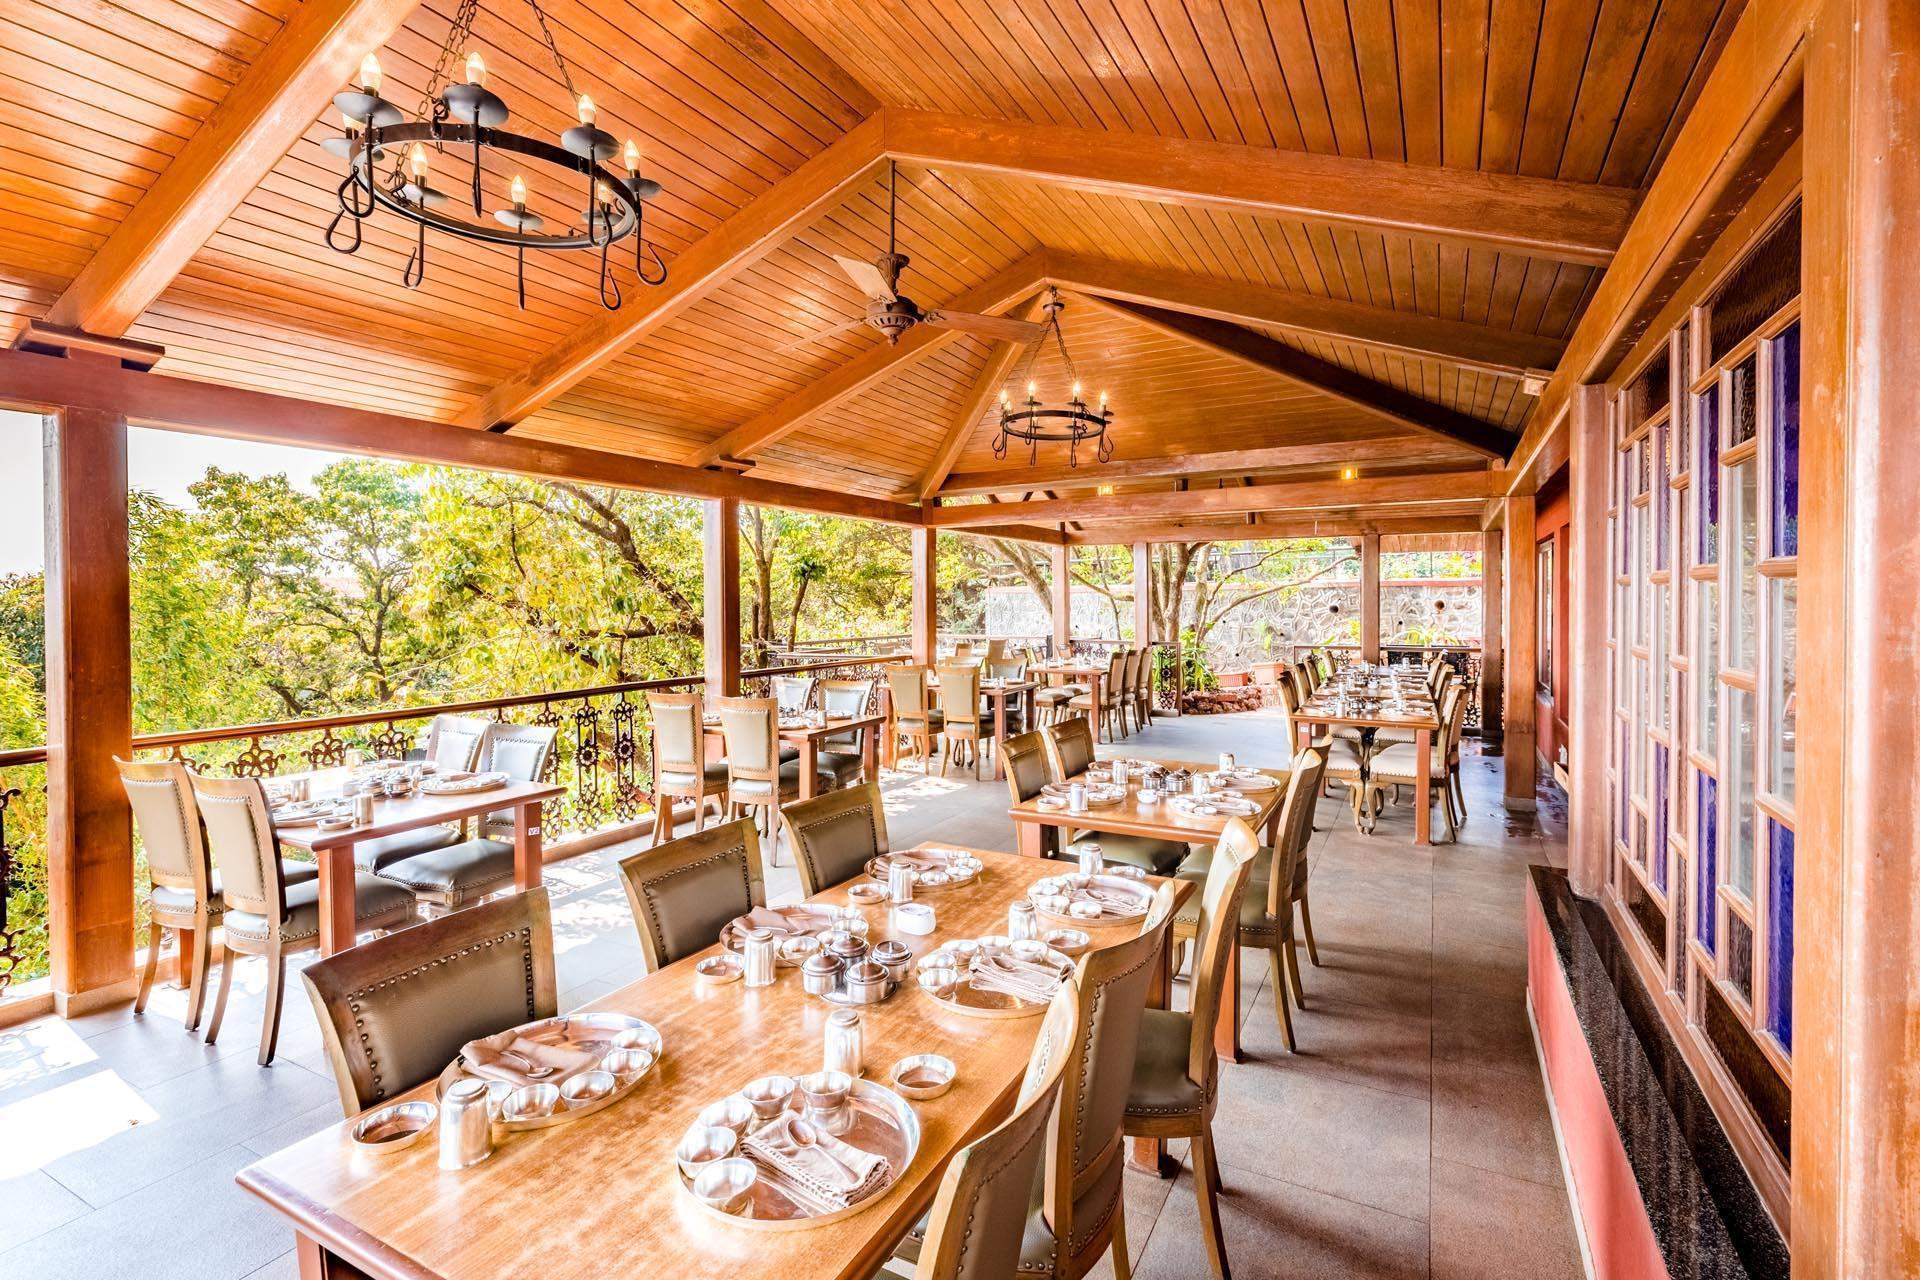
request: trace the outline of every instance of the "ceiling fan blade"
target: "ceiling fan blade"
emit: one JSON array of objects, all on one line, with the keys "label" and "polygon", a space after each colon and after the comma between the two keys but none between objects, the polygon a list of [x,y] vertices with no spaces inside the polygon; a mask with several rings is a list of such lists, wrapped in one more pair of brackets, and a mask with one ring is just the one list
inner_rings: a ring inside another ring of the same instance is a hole
[{"label": "ceiling fan blade", "polygon": [[843,271],[869,298],[877,301],[890,302],[896,298],[895,291],[879,268],[873,263],[834,254],[834,259]]},{"label": "ceiling fan blade", "polygon": [[786,344],[776,349],[781,354],[791,353],[807,346],[824,341],[850,330],[867,324],[866,318],[862,317],[841,322],[826,329],[809,335]]},{"label": "ceiling fan blade", "polygon": [[927,313],[924,322],[932,326],[965,332],[989,338],[1023,343],[1032,341],[1044,331],[1045,326],[1038,323],[1004,317],[965,312],[940,310]]}]

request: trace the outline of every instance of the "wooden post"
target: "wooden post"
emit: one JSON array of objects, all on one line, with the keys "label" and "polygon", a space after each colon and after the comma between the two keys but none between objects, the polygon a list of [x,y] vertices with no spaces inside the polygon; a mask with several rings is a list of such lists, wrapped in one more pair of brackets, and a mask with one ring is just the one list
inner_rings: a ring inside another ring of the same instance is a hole
[{"label": "wooden post", "polygon": [[1507,810],[1533,811],[1537,769],[1535,742],[1537,639],[1537,563],[1535,557],[1536,500],[1531,495],[1507,497],[1503,506],[1506,612],[1504,631],[1506,650],[1503,695],[1503,725],[1504,803]]},{"label": "wooden post", "polygon": [[1605,881],[1609,856],[1607,771],[1611,697],[1607,643],[1607,602],[1611,582],[1607,529],[1608,484],[1612,454],[1607,422],[1605,388],[1591,385],[1577,388],[1572,394],[1569,431],[1571,519],[1567,539],[1569,551],[1569,683],[1570,711],[1569,878],[1576,894],[1596,897]]},{"label": "wooden post", "polygon": [[1482,596],[1483,625],[1481,691],[1481,733],[1483,742],[1500,743],[1504,727],[1502,703],[1505,659],[1503,633],[1505,601],[1502,557],[1504,542],[1502,531],[1496,527],[1483,532],[1483,573]]},{"label": "wooden post", "polygon": [[1150,563],[1151,545],[1145,542],[1135,542],[1132,547],[1132,586],[1134,601],[1134,646],[1144,650],[1153,643]]},{"label": "wooden post", "polygon": [[740,690],[741,652],[740,609],[740,539],[738,499],[708,499],[704,505],[704,651],[705,697],[736,696]]},{"label": "wooden post", "polygon": [[1911,1175],[1920,1151],[1920,1072],[1915,1069],[1915,991],[1920,989],[1920,931],[1912,926],[1920,889],[1920,744],[1914,732],[1914,708],[1920,696],[1920,646],[1913,642],[1912,621],[1920,580],[1914,516],[1920,473],[1912,426],[1920,416],[1920,329],[1914,324],[1915,244],[1920,242],[1920,172],[1912,162],[1920,113],[1920,10],[1908,0],[1824,0],[1816,14],[1806,65],[1800,503],[1797,763],[1791,1248],[1793,1276],[1810,1280],[1915,1274],[1920,1267],[1920,1226]]},{"label": "wooden post", "polygon": [[1381,624],[1380,534],[1364,532],[1361,536],[1361,658],[1363,662],[1376,663],[1380,660]]},{"label": "wooden post", "polygon": [[57,1013],[71,1017],[132,994],[135,892],[130,811],[111,758],[131,756],[131,683],[127,497],[127,428],[120,414],[70,409],[48,417],[45,433],[45,574],[48,888],[52,982]]},{"label": "wooden post", "polygon": [[1070,560],[1071,547],[1062,545],[1049,547],[1051,572],[1050,592],[1051,596],[1052,642],[1056,658],[1067,656],[1072,636]]},{"label": "wooden post", "polygon": [[913,657],[916,663],[926,665],[934,661],[937,649],[938,588],[937,569],[937,530],[927,527],[916,527],[911,530],[911,574],[912,590],[910,627]]}]

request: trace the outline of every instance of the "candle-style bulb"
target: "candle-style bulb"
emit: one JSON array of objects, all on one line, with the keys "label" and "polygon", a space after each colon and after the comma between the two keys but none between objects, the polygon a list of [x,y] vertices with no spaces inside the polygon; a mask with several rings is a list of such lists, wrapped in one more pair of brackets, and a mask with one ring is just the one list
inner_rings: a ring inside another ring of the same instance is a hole
[{"label": "candle-style bulb", "polygon": [[1082,400],[1082,384],[1077,380],[1072,384],[1071,391],[1071,399],[1076,403]]},{"label": "candle-style bulb", "polygon": [[409,171],[416,182],[424,182],[429,168],[429,158],[427,150],[421,142],[414,142],[408,156]]},{"label": "candle-style bulb", "polygon": [[379,62],[375,53],[369,52],[363,59],[359,67],[358,83],[362,91],[370,95],[378,95],[382,82],[382,74]]},{"label": "candle-style bulb", "polygon": [[592,126],[595,122],[597,109],[590,96],[584,93],[579,98],[577,105],[577,111],[580,124],[584,126]]},{"label": "candle-style bulb", "polygon": [[517,209],[523,209],[527,200],[527,186],[522,176],[515,174],[512,179],[510,186],[511,200]]},{"label": "candle-style bulb", "polygon": [[1010,409],[1010,394],[1003,388],[1000,394],[1000,399],[1003,410]]},{"label": "candle-style bulb", "polygon": [[613,195],[609,186],[604,182],[596,182],[595,187],[596,200],[603,206],[610,206],[613,201]]},{"label": "candle-style bulb", "polygon": [[1102,412],[1107,409],[1108,396],[1104,388],[1099,394],[1099,405]]},{"label": "candle-style bulb", "polygon": [[1037,398],[1037,381],[1031,379],[1027,386],[1027,393],[1030,400]]},{"label": "candle-style bulb", "polygon": [[466,75],[467,83],[477,86],[484,87],[487,75],[487,69],[481,54],[477,50],[469,53],[466,59]]},{"label": "candle-style bulb", "polygon": [[623,156],[624,165],[630,176],[636,176],[639,170],[641,155],[639,146],[635,140],[629,139],[625,144]]}]

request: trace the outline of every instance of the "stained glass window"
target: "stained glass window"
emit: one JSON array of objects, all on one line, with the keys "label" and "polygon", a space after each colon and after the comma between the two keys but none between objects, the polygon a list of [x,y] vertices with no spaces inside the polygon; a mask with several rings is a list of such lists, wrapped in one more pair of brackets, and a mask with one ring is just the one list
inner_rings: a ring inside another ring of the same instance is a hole
[{"label": "stained glass window", "polygon": [[1770,554],[1777,557],[1797,555],[1799,499],[1798,483],[1800,399],[1799,370],[1800,327],[1797,321],[1784,330],[1774,344],[1771,383],[1772,462],[1769,486],[1772,504]]},{"label": "stained glass window", "polygon": [[1768,942],[1767,980],[1768,986],[1767,1027],[1784,1048],[1791,1049],[1793,1018],[1792,984],[1794,941],[1793,921],[1795,833],[1790,827],[1770,819],[1767,824],[1769,845]]},{"label": "stained glass window", "polygon": [[1710,955],[1715,951],[1717,934],[1714,905],[1717,900],[1717,852],[1718,846],[1717,779],[1703,772],[1696,772],[1697,799],[1694,849],[1697,862],[1696,909],[1697,915],[1695,937]]}]

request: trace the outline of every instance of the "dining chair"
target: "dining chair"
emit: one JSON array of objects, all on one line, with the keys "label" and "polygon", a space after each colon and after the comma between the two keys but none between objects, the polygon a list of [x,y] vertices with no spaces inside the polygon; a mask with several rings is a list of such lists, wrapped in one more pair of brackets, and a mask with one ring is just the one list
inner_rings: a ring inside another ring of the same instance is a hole
[{"label": "dining chair", "polygon": [[[136,1015],[144,1012],[156,974],[164,931],[173,930],[181,944],[181,967],[189,974],[186,1030],[198,1030],[203,1010],[206,978],[211,964],[211,931],[225,913],[219,877],[212,872],[199,814],[184,765],[181,761],[135,762],[113,757],[148,865],[148,952],[134,1006]],[[319,870],[314,863],[286,861],[282,876],[286,884],[315,879]]]},{"label": "dining chair", "polygon": [[654,818],[652,841],[656,846],[673,835],[676,827],[675,803],[683,799],[693,801],[695,830],[704,829],[708,801],[714,801],[721,816],[727,814],[728,774],[725,760],[707,761],[703,700],[699,694],[648,692],[646,700],[652,731],[652,766]]},{"label": "dining chair", "polygon": [[776,701],[770,698],[731,697],[714,699],[726,744],[730,818],[750,811],[773,847],[769,851],[777,866],[777,809],[785,797],[798,795],[800,775],[799,762],[782,759],[779,745]]},{"label": "dining chair", "polygon": [[927,682],[928,668],[915,665],[894,665],[887,668],[891,721],[890,732],[897,741],[903,737],[913,743],[915,755],[922,760],[924,774],[931,771],[932,738],[941,732],[945,719],[940,711],[930,706]]},{"label": "dining chair", "polygon": [[[494,722],[481,718],[442,714],[431,719],[419,758],[434,765],[441,774],[476,770],[483,738]],[[353,846],[357,869],[377,873],[396,862],[459,843],[465,836],[466,822],[430,825],[371,840],[359,841]]]},{"label": "dining chair", "polygon": [[309,965],[301,975],[316,1015],[345,1116],[351,1117],[437,1077],[467,1042],[558,1013],[549,898],[542,886],[373,940]]},{"label": "dining chair", "polygon": [[771,680],[773,695],[781,715],[796,715],[804,712],[810,707],[815,683],[814,677],[776,676]]},{"label": "dining chair", "polygon": [[[258,1062],[264,1067],[273,1059],[283,1002],[286,955],[317,949],[321,927],[318,878],[288,884],[263,786],[258,778],[214,779],[188,771],[188,779],[204,825],[207,844],[220,879],[224,906],[223,939],[227,953],[205,1039],[209,1045],[217,1041],[238,955],[263,956],[268,965],[268,984]],[[415,920],[413,899],[405,888],[369,873],[355,871],[355,933],[404,927]]]},{"label": "dining chair", "polygon": [[[821,740],[816,756],[816,770],[822,781],[834,787],[850,786],[865,770],[863,749],[868,729],[858,729],[832,734]],[[819,681],[821,710],[830,716],[864,717],[870,713],[876,682],[870,678],[824,680]]]},{"label": "dining chair", "polygon": [[[1037,730],[1009,737],[1001,746],[1003,767],[1006,775],[1012,804],[1017,806],[1040,795],[1049,779],[1050,769],[1043,732]],[[1040,824],[1041,847],[1046,856],[1060,857],[1060,831],[1052,825]]]},{"label": "dining chair", "polygon": [[1005,638],[988,638],[985,662],[990,665],[1001,660],[1005,652],[1007,642]]},{"label": "dining chair", "polygon": [[[1125,651],[1122,683],[1119,693],[1116,717],[1123,735],[1138,731],[1145,726],[1137,720],[1138,692],[1144,651],[1137,648],[1130,648]],[[1128,724],[1129,715],[1136,718],[1130,730]]]},{"label": "dining chair", "polygon": [[1084,714],[1047,727],[1043,732],[1053,782],[1064,784],[1082,774],[1095,761],[1095,744],[1091,724]]},{"label": "dining chair", "polygon": [[1125,658],[1121,651],[1116,650],[1109,655],[1105,674],[1100,684],[1099,707],[1094,707],[1091,687],[1067,702],[1068,712],[1079,711],[1095,717],[1104,725],[1111,719],[1117,721],[1120,702],[1120,686],[1124,673]]},{"label": "dining chair", "polygon": [[441,773],[473,770],[478,756],[481,739],[491,722],[483,718],[441,714],[430,720],[422,756],[423,760],[434,764]]},{"label": "dining chair", "polygon": [[715,944],[730,921],[767,902],[757,829],[751,819],[737,819],[624,858],[618,864],[649,973]]},{"label": "dining chair", "polygon": [[1193,913],[1192,933],[1197,942],[1188,1012],[1151,1008],[1144,1010],[1123,1126],[1126,1136],[1159,1139],[1190,1138],[1195,1189],[1212,1272],[1220,1280],[1228,1278],[1224,1230],[1218,1203],[1221,1181],[1210,1123],[1218,1103],[1219,1064],[1214,1032],[1220,1016],[1237,1018],[1240,1010],[1223,1006],[1232,997],[1226,977],[1260,841],[1246,821],[1234,817],[1221,833]]},{"label": "dining chair", "polygon": [[1153,719],[1153,684],[1155,672],[1155,650],[1149,645],[1141,650],[1140,665],[1134,685],[1134,712],[1136,725],[1142,728],[1152,727]]},{"label": "dining chair", "polygon": [[958,662],[973,660],[973,646],[971,642],[959,641],[953,645],[951,657]]},{"label": "dining chair", "polygon": [[784,806],[781,813],[799,874],[802,895],[805,899],[862,875],[870,859],[889,851],[885,812],[879,785],[866,782]]},{"label": "dining chair", "polygon": [[1465,689],[1457,684],[1449,687],[1440,708],[1441,728],[1430,748],[1428,776],[1423,784],[1420,779],[1416,745],[1412,743],[1395,743],[1376,750],[1368,759],[1371,786],[1384,791],[1390,789],[1396,799],[1402,787],[1411,791],[1413,804],[1431,804],[1437,792],[1442,804],[1449,840],[1457,842],[1460,817],[1456,815],[1453,803],[1450,758],[1456,749],[1464,718]]},{"label": "dining chair", "polygon": [[[1065,833],[1063,857],[1077,859],[1079,848],[1089,843],[1100,845],[1104,860],[1126,864],[1159,875],[1171,874],[1189,854],[1189,846],[1181,841],[1103,830],[1088,826]],[[1078,716],[1042,730],[1053,783],[1064,785],[1079,777],[1095,762],[1095,746],[1091,727],[1085,716]],[[1089,810],[1088,819],[1097,818],[1097,811]]]},{"label": "dining chair", "polygon": [[[515,872],[515,832],[518,810],[508,808],[490,812],[481,818],[477,837],[421,853],[384,865],[374,874],[406,888],[420,906],[438,912],[452,911],[511,885]],[[511,782],[536,782],[546,773],[558,732],[552,726],[489,723],[480,743],[477,762],[481,770],[504,773]]]},{"label": "dining chair", "polygon": [[980,668],[974,665],[952,664],[938,667],[938,705],[944,721],[941,738],[942,776],[946,776],[948,765],[956,747],[963,744],[970,753],[977,778],[981,776],[983,741],[991,741],[992,719],[980,711]]},{"label": "dining chair", "polygon": [[1082,1023],[1077,980],[1070,978],[1060,984],[1046,1013],[1012,1114],[994,1129],[957,1152],[944,1171],[931,1210],[911,1234],[895,1260],[911,1266],[911,1280],[1011,1280],[1034,1269],[1028,1264],[1029,1243],[1036,1265],[1052,1243],[1034,1210],[1034,1187],[1038,1185],[1066,1066],[1078,1056]]}]

